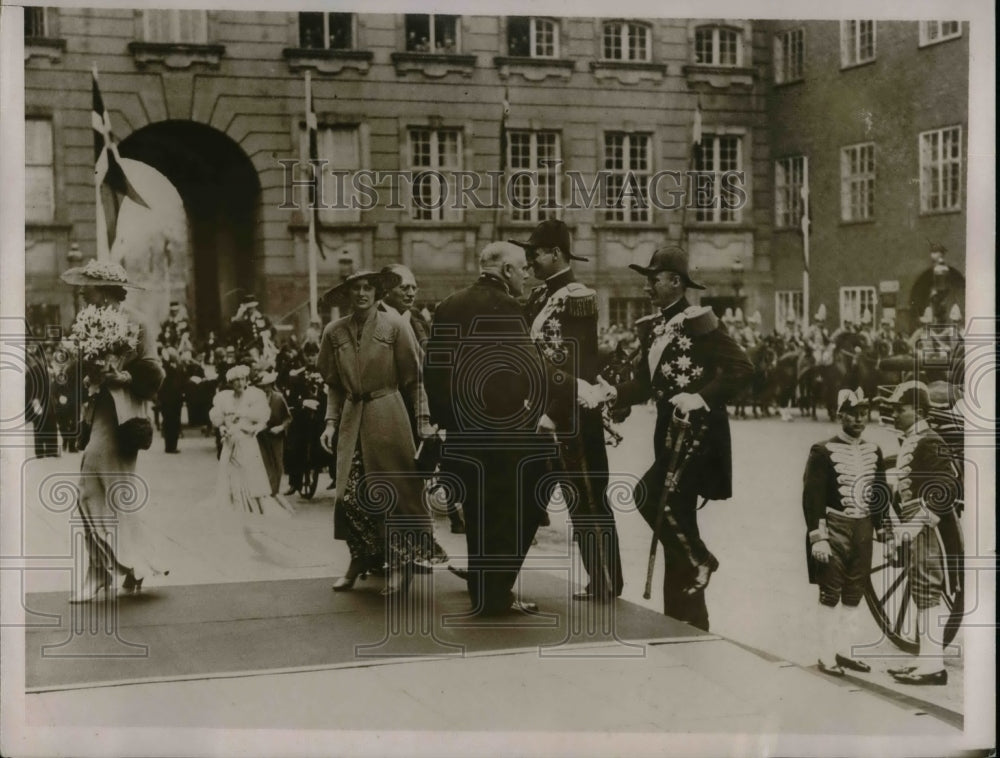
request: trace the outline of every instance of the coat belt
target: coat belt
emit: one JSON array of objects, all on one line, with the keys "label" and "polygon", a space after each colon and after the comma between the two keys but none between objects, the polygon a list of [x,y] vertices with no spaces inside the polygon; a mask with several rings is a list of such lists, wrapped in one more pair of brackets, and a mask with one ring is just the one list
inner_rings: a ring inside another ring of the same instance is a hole
[{"label": "coat belt", "polygon": [[361,394],[348,393],[347,398],[351,401],[357,403],[366,403],[391,394],[397,391],[395,388],[384,388]]}]

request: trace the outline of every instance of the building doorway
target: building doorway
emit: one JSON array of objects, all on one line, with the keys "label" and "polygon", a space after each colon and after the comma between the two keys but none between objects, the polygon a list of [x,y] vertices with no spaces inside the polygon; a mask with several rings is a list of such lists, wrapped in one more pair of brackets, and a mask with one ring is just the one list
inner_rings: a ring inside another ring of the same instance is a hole
[{"label": "building doorway", "polygon": [[230,137],[211,127],[193,121],[169,120],[144,126],[121,141],[119,148],[122,157],[148,164],[172,183],[181,197],[188,224],[186,251],[163,251],[167,255],[185,256],[186,260],[182,270],[189,272],[184,297],[196,335],[204,336],[210,331],[223,332],[235,312],[242,294],[255,292],[258,257],[256,227],[260,198],[260,185],[256,170],[247,155]]}]

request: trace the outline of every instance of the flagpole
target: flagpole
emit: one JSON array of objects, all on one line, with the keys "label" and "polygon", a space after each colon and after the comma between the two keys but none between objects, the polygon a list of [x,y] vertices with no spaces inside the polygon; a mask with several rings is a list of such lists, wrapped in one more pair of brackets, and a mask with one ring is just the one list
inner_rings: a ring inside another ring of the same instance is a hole
[{"label": "flagpole", "polygon": [[[95,187],[96,258],[100,261],[110,260],[110,253],[106,215],[104,209],[101,188],[105,177],[99,172],[96,161],[101,157],[95,155],[94,183]],[[92,67],[94,86],[97,87],[98,73],[96,63]]]},{"label": "flagpole", "polygon": [[808,156],[803,156],[803,183],[801,191],[803,202],[803,216],[801,221],[803,237],[803,328],[809,327],[810,313],[809,268],[810,262],[810,239],[809,194],[809,171]]},{"label": "flagpole", "polygon": [[[310,315],[311,320],[318,318],[318,283],[317,260],[317,229],[314,208],[310,207],[308,211],[309,222],[308,241],[308,276]],[[311,72],[307,67],[305,74],[306,122],[307,140],[311,139],[311,131],[314,127],[312,122],[316,119],[313,113],[311,87]],[[310,199],[310,204],[317,202],[317,177],[315,176],[316,166],[310,163],[310,170],[313,174],[313,186],[314,190]]]}]

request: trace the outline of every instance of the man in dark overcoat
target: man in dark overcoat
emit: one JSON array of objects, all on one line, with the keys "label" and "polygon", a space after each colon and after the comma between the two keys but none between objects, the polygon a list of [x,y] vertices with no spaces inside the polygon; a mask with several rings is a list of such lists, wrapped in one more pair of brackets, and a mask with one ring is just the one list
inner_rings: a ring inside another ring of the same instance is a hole
[{"label": "man in dark overcoat", "polygon": [[645,289],[658,312],[637,321],[642,350],[634,379],[616,388],[618,408],[656,400],[657,414],[653,440],[656,459],[635,490],[636,505],[647,522],[654,526],[661,503],[669,461],[667,447],[673,413],[689,414],[693,425],[699,418],[706,426],[701,446],[680,477],[677,490],[669,505],[681,534],[673,534],[667,520],[661,521],[660,537],[665,553],[664,588],[664,613],[708,631],[709,623],[704,590],[718,563],[701,540],[696,517],[698,496],[713,501],[732,497],[732,468],[731,439],[726,404],[751,381],[753,366],[741,347],[730,337],[709,308],[692,308],[684,295],[688,288],[704,289],[689,276],[687,251],[673,245],[654,251],[648,266],[629,266],[647,278]]},{"label": "man in dark overcoat", "polygon": [[486,245],[480,256],[480,277],[474,284],[449,296],[437,307],[424,359],[424,378],[432,421],[445,433],[441,469],[462,482],[469,570],[467,584],[474,613],[482,615],[532,611],[535,605],[515,599],[513,587],[539,523],[541,511],[533,492],[538,472],[522,464],[540,450],[554,456],[554,444],[534,433],[544,400],[544,370],[517,298],[522,292],[527,267],[522,249],[501,241]]},{"label": "man in dark overcoat", "polygon": [[527,242],[512,242],[524,248],[535,278],[545,282],[533,290],[526,306],[531,335],[545,358],[549,379],[549,396],[540,424],[541,431],[556,434],[561,444],[558,480],[561,488],[568,487],[575,491],[570,515],[573,525],[573,532],[588,578],[588,586],[572,595],[577,600],[608,600],[621,595],[623,584],[618,537],[612,510],[605,496],[609,478],[602,411],[587,396],[594,386],[601,362],[598,346],[596,292],[576,280],[570,261],[586,259],[572,253],[569,231],[563,222],[551,218],[538,225]]},{"label": "man in dark overcoat", "polygon": [[187,378],[182,369],[176,348],[168,347],[162,351],[163,359],[163,368],[165,375],[157,396],[157,400],[162,416],[162,430],[165,452],[173,454],[178,453],[178,442],[181,431],[182,412],[187,384]]}]

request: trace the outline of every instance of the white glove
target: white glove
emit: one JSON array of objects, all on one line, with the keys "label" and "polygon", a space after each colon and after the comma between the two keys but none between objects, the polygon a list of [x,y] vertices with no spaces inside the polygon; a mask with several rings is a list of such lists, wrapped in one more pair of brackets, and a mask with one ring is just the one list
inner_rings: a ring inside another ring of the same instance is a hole
[{"label": "white glove", "polygon": [[602,402],[614,402],[617,398],[618,394],[616,388],[607,382],[602,376],[598,375],[597,377],[598,383],[597,388],[601,394]]},{"label": "white glove", "polygon": [[709,410],[709,407],[701,396],[697,394],[685,393],[679,393],[670,398],[670,401],[680,413],[687,414],[693,411],[701,409]]},{"label": "white glove", "polygon": [[537,424],[536,429],[537,432],[548,433],[554,434],[556,430],[556,424],[547,415],[543,414],[540,418]]},{"label": "white glove", "polygon": [[602,402],[600,389],[596,386],[591,384],[586,381],[581,379],[576,379],[577,389],[577,401],[580,406],[590,409],[597,407]]}]

